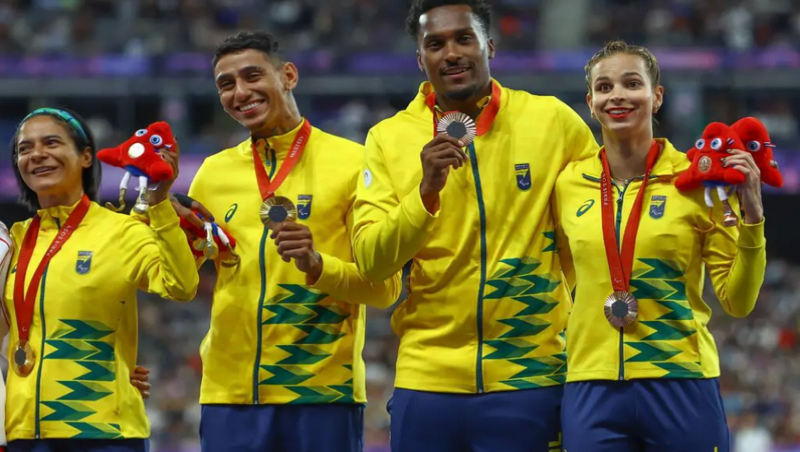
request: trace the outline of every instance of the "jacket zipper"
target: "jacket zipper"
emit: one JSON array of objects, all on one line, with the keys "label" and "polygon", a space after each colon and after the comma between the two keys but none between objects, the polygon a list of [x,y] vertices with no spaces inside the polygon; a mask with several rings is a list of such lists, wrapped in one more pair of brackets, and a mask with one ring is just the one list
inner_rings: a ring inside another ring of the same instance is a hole
[{"label": "jacket zipper", "polygon": [[[621,190],[617,187],[619,193],[617,201],[616,229],[615,227],[617,245],[619,249],[621,245],[620,235],[621,233],[622,211],[624,198],[624,195],[631,181],[628,181]],[[624,327],[619,327],[619,380],[625,380],[624,363]]]},{"label": "jacket zipper", "polygon": [[263,231],[261,241],[259,253],[259,264],[261,276],[261,287],[258,304],[257,321],[257,346],[253,376],[253,405],[259,405],[259,372],[262,349],[262,340],[263,328],[262,321],[263,305],[266,294],[266,258],[265,254],[266,242],[269,230],[266,226]]},{"label": "jacket zipper", "polygon": [[483,200],[482,189],[474,143],[469,144],[468,148],[475,184],[480,219],[481,271],[480,283],[478,292],[477,307],[477,323],[478,345],[476,364],[476,377],[477,393],[484,393],[484,385],[482,371],[483,335],[483,301],[486,278],[486,265],[487,255],[486,232],[486,218],[485,205]]}]

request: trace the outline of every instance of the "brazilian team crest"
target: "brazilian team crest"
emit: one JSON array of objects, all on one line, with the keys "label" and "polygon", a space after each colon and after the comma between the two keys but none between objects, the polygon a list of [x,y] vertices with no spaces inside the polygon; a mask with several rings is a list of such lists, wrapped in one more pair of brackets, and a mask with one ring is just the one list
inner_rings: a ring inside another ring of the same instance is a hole
[{"label": "brazilian team crest", "polygon": [[517,185],[520,190],[525,191],[529,190],[531,187],[531,177],[529,164],[515,164],[515,170]]},{"label": "brazilian team crest", "polygon": [[76,272],[79,274],[88,274],[91,268],[92,258],[92,251],[79,251],[76,263]]},{"label": "brazilian team crest", "polygon": [[651,218],[655,219],[659,219],[664,216],[666,201],[667,196],[661,195],[652,196],[649,208],[649,214]]},{"label": "brazilian team crest", "polygon": [[312,200],[312,195],[299,195],[298,198],[297,208],[298,214],[298,218],[304,220],[308,218],[311,214]]}]

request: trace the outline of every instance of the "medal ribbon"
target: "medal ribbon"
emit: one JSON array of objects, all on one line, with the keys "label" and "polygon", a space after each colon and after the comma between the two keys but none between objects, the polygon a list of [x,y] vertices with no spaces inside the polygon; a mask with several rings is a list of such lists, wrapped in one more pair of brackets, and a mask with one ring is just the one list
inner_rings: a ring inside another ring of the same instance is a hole
[{"label": "medal ribbon", "polygon": [[603,166],[603,171],[601,178],[602,220],[603,238],[614,291],[628,291],[632,271],[635,243],[642,213],[642,207],[645,190],[649,180],[651,172],[660,153],[660,145],[654,141],[648,155],[643,182],[635,201],[625,229],[621,253],[617,242],[614,215],[614,207],[611,198],[612,189],[610,179],[610,171],[605,149],[601,151],[600,155]]},{"label": "medal ribbon", "polygon": [[274,196],[275,192],[283,182],[302,156],[309,139],[312,128],[310,122],[304,118],[303,123],[293,142],[286,158],[273,181],[270,180],[263,163],[257,150],[255,142],[252,143],[252,150],[254,158],[255,170],[261,196],[263,201]]},{"label": "medal ribbon", "polygon": [[20,342],[23,346],[28,342],[36,295],[45,270],[50,261],[60,250],[64,244],[71,236],[88,212],[90,205],[90,200],[85,194],[54,239],[35,271],[26,293],[24,288],[27,270],[36,244],[40,227],[40,218],[37,214],[33,219],[24,237],[21,247],[14,287],[14,296],[15,314]]},{"label": "medal ribbon", "polygon": [[[478,116],[476,123],[477,135],[479,136],[483,135],[489,131],[499,111],[501,96],[501,88],[496,82],[492,80],[492,94],[489,102]],[[434,136],[437,136],[437,117],[435,109],[436,99],[436,95],[433,90],[427,95],[425,100],[426,104],[433,114],[433,126]]]}]

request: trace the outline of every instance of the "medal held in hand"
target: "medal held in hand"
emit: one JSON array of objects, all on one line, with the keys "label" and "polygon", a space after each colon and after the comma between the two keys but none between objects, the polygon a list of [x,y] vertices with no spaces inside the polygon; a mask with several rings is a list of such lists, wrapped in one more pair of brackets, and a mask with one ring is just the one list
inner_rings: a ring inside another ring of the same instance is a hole
[{"label": "medal held in hand", "polygon": [[268,228],[273,229],[278,225],[287,222],[293,222],[297,220],[298,214],[296,207],[288,198],[281,196],[273,196],[264,201],[260,209],[260,217],[263,224]]},{"label": "medal held in hand", "polygon": [[469,145],[475,138],[477,134],[477,128],[474,121],[466,114],[459,112],[451,112],[444,115],[437,124],[437,132],[446,134],[463,142],[465,146]]},{"label": "medal held in hand", "polygon": [[12,363],[12,367],[17,374],[24,377],[30,374],[33,369],[35,361],[35,355],[28,341],[18,343],[14,348]]},{"label": "medal held in hand", "polygon": [[280,186],[300,159],[309,140],[312,128],[308,120],[304,120],[275,179],[271,180],[267,174],[254,142],[253,149],[254,165],[260,193],[263,201],[259,211],[260,220],[266,228],[274,229],[277,225],[287,222],[295,222],[298,218],[298,212],[296,207],[289,198],[282,196],[276,196],[275,192]]}]

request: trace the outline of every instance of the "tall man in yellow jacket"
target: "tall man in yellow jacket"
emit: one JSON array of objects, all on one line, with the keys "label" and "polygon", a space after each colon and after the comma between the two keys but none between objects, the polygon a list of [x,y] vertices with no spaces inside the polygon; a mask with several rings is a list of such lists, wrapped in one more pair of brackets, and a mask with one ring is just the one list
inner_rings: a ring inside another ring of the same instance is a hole
[{"label": "tall man in yellow jacket", "polygon": [[[374,127],[367,136],[365,168],[358,189],[354,243],[358,266],[375,282],[396,273],[410,259],[409,298],[395,309],[393,325],[400,338],[395,390],[390,407],[392,452],[461,452],[541,452],[560,451],[559,411],[566,368],[564,332],[570,296],[562,280],[549,201],[559,172],[570,162],[591,155],[598,147],[589,128],[575,112],[558,99],[505,88],[490,77],[489,62],[496,50],[489,36],[491,10],[484,0],[421,0],[413,3],[407,22],[409,33],[418,41],[417,62],[428,78],[407,108]],[[451,136],[436,133],[437,123],[444,113],[461,111],[475,120],[477,138],[466,146]]]},{"label": "tall man in yellow jacket", "polygon": [[[204,452],[254,452],[283,450],[297,452],[358,452],[362,451],[365,368],[361,354],[364,342],[365,303],[386,308],[399,296],[399,275],[372,283],[360,274],[354,262],[350,238],[356,185],[362,171],[364,147],[314,128],[299,112],[292,93],[298,82],[297,67],[281,58],[276,40],[269,34],[245,32],[228,38],[218,48],[213,62],[215,81],[221,104],[227,113],[250,131],[251,137],[236,146],[206,158],[195,177],[188,194],[214,212],[225,216],[216,220],[237,240],[238,263],[224,255],[215,262],[218,274],[214,294],[210,329],[201,346],[203,369],[200,400],[202,405],[201,444]],[[260,214],[279,206],[292,222],[277,217],[266,227]]]}]

